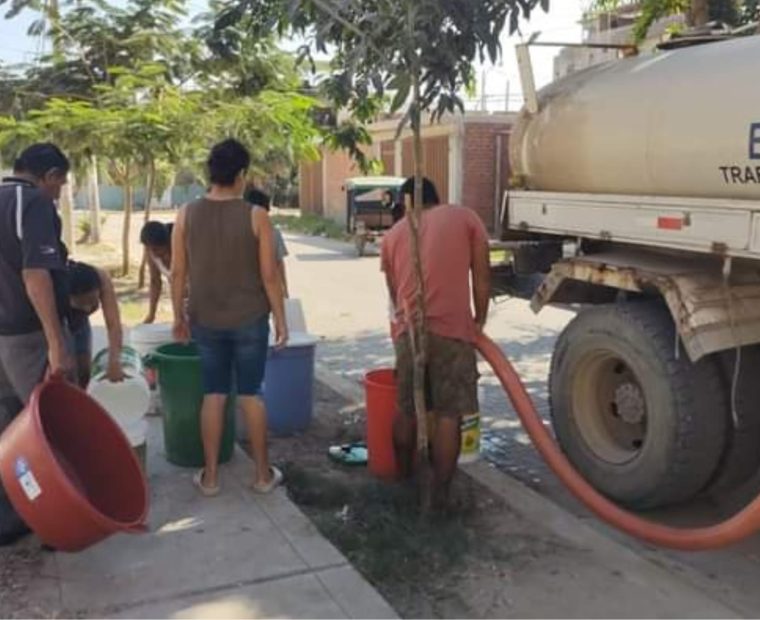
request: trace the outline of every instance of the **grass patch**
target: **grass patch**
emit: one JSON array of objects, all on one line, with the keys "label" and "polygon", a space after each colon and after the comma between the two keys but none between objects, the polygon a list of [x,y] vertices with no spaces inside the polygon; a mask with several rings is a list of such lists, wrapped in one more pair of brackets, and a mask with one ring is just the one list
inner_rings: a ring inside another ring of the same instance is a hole
[{"label": "grass patch", "polygon": [[305,213],[300,216],[280,215],[275,215],[271,218],[274,225],[278,226],[290,232],[339,240],[349,240],[350,236],[345,231],[343,227],[332,220],[309,213]]},{"label": "grass patch", "polygon": [[405,486],[388,485],[371,479],[357,481],[358,476],[324,473],[290,463],[286,468],[287,485],[291,498],[307,512],[319,529],[344,552],[351,562],[374,582],[389,580],[407,584],[426,577],[431,570],[447,573],[457,568],[474,543],[478,533],[466,525],[475,517],[473,504],[466,504],[452,517],[422,517],[419,511],[416,490]]}]

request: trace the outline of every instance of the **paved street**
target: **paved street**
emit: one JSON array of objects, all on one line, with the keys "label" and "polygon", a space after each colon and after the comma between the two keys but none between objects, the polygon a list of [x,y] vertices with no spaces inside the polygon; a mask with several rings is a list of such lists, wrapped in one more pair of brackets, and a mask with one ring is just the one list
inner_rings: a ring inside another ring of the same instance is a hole
[{"label": "paved street", "polygon": [[[303,300],[309,330],[325,339],[319,347],[319,361],[328,368],[358,382],[366,370],[391,365],[393,356],[388,333],[387,302],[378,258],[374,256],[357,259],[351,245],[327,240],[286,235],[289,249],[288,270],[292,294]],[[641,555],[688,578],[702,590],[750,616],[760,616],[760,592],[755,584],[760,568],[760,535],[730,550],[697,554],[667,552],[639,544],[601,524],[568,495],[534,450],[493,376],[486,368],[482,368],[481,410],[485,432],[484,453],[489,462],[556,502],[607,535],[628,545]],[[543,416],[548,419],[546,383],[553,342],[574,313],[568,310],[549,308],[536,317],[523,300],[507,300],[493,306],[487,329],[488,334],[499,343],[516,366]],[[654,515],[671,523],[710,523],[736,510],[758,486],[754,481],[746,491],[717,502],[705,500],[682,509]]]}]

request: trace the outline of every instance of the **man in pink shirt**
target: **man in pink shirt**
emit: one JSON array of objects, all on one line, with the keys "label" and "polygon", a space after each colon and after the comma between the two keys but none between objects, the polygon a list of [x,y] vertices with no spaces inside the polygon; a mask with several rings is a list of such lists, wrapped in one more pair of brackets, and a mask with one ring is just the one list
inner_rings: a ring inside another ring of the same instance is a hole
[{"label": "man in pink shirt", "polygon": [[[461,444],[460,424],[463,416],[478,411],[477,388],[478,376],[474,340],[485,324],[490,300],[490,266],[487,230],[475,212],[459,206],[441,205],[436,187],[426,178],[423,185],[423,209],[420,220],[420,250],[423,268],[426,303],[425,321],[427,334],[426,398],[428,411],[434,421],[431,431],[432,457],[435,479],[435,502],[445,506],[451,481],[456,470]],[[395,346],[399,415],[394,426],[394,440],[399,467],[403,476],[409,476],[412,472],[416,433],[413,387],[413,359],[406,314],[416,312],[416,281],[411,239],[411,228],[407,216],[396,224],[386,236],[382,245],[381,261],[391,299],[396,310],[392,331]],[[408,178],[400,193],[413,204],[414,182]]]}]

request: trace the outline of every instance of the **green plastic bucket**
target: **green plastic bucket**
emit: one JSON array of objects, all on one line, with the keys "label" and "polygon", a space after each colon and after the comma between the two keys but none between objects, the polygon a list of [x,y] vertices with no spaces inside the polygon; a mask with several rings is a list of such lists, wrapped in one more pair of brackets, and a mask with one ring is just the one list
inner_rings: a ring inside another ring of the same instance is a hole
[{"label": "green plastic bucket", "polygon": [[[146,357],[146,364],[156,369],[158,374],[158,383],[162,402],[164,439],[166,455],[169,462],[184,467],[202,467],[205,463],[201,436],[200,413],[204,394],[201,379],[201,362],[196,348],[194,344],[185,345],[176,343],[161,346],[154,352]],[[224,463],[230,460],[234,450],[235,428],[235,398],[232,394],[227,400],[225,411],[225,422],[218,462]]]}]

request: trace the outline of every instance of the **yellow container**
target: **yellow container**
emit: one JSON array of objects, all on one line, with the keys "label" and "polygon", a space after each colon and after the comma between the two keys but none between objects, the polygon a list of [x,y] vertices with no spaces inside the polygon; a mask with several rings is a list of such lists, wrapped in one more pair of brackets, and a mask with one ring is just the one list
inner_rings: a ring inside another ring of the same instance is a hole
[{"label": "yellow container", "polygon": [[481,434],[480,413],[474,413],[463,417],[461,425],[461,450],[459,459],[459,463],[463,464],[475,462],[479,459],[480,453]]}]

